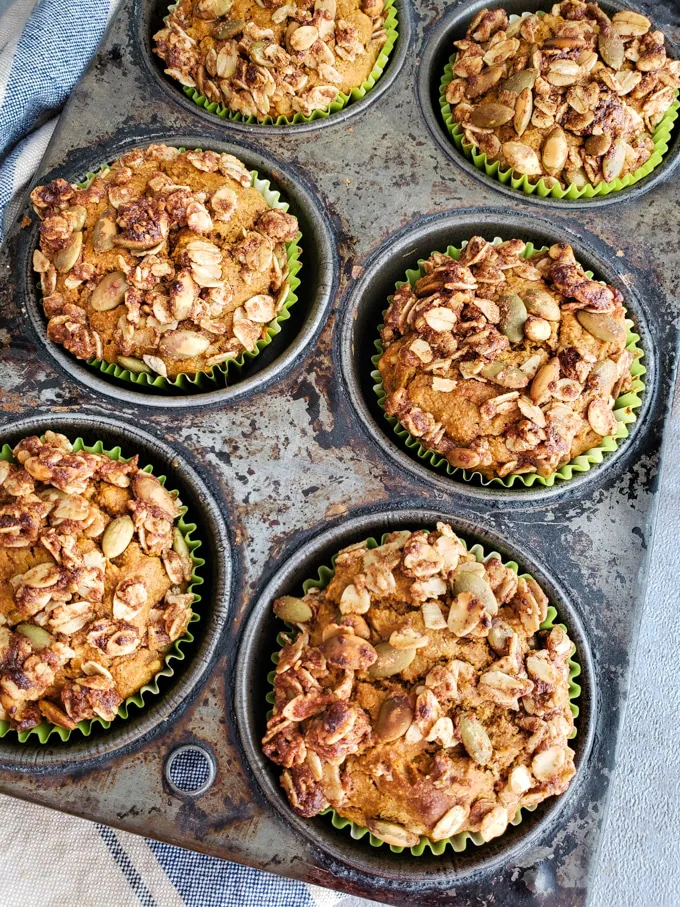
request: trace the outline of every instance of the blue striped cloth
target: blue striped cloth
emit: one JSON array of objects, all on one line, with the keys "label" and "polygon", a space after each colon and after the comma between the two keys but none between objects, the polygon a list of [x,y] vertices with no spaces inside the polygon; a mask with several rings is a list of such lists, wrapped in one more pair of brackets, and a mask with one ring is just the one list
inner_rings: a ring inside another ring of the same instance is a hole
[{"label": "blue striped cloth", "polygon": [[[17,907],[50,907],[60,905],[96,907],[104,903],[113,907],[233,907],[328,907],[364,903],[325,890],[127,834],[0,796],[0,850],[3,854],[4,879],[0,892],[0,903]],[[43,155],[65,101],[98,46],[118,0],[15,0],[0,20],[0,241],[17,213],[23,193]]]}]

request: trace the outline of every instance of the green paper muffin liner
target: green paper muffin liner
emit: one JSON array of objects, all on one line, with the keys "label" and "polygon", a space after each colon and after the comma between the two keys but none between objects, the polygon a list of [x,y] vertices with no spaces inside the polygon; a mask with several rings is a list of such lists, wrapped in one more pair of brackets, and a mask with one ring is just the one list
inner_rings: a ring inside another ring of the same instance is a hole
[{"label": "green paper muffin liner", "polygon": [[[602,182],[596,185],[588,184],[580,189],[571,183],[566,189],[558,185],[547,186],[542,178],[534,182],[526,175],[515,173],[513,167],[503,171],[499,162],[488,160],[487,155],[465,140],[463,129],[454,119],[450,104],[446,100],[446,89],[454,77],[453,68],[457,56],[454,52],[445,68],[440,86],[440,108],[447,129],[457,149],[481,171],[505,185],[529,195],[571,200],[603,197],[631,186],[650,174],[661,162],[668,149],[672,132],[675,125],[680,107],[677,89],[675,93],[675,100],[657,126],[653,134],[654,151],[648,160],[635,171],[610,183]],[[520,17],[510,16],[510,22],[531,14],[527,12]]]},{"label": "green paper muffin liner", "polygon": [[[640,337],[634,330],[634,322],[626,318],[627,338],[626,348],[636,354],[631,368],[632,384],[631,389],[617,398],[614,405],[614,413],[618,426],[615,436],[604,437],[601,443],[574,458],[555,472],[546,477],[533,473],[487,478],[477,471],[470,471],[452,466],[443,455],[424,446],[419,439],[413,437],[396,418],[385,413],[386,394],[378,363],[384,352],[382,341],[378,338],[373,342],[377,352],[371,360],[376,369],[370,373],[375,382],[374,390],[385,419],[392,427],[401,444],[435,470],[467,481],[477,481],[486,486],[494,485],[512,489],[516,482],[530,488],[536,484],[550,488],[558,481],[569,481],[575,474],[588,472],[593,465],[601,464],[607,454],[616,450],[620,442],[629,436],[628,426],[637,420],[637,411],[642,403],[641,395],[645,387],[642,377],[647,371],[642,363],[643,351],[638,345]],[[421,258],[416,269],[409,269],[406,273],[407,281],[399,281],[395,286],[396,290],[407,282],[414,286],[417,280],[425,274]],[[546,247],[537,250],[531,242],[527,242],[523,257],[528,259],[544,251]],[[458,261],[466,242],[460,247],[448,246],[446,254]],[[503,241],[499,238],[495,238],[494,245]],[[594,272],[585,271],[591,279]]]},{"label": "green paper muffin liner", "polygon": [[[163,668],[147,683],[134,694],[125,699],[118,709],[117,720],[128,719],[132,707],[139,709],[144,707],[145,697],[157,695],[161,692],[159,682],[161,678],[170,678],[175,674],[173,662],[182,662],[186,657],[185,646],[194,642],[194,635],[188,627],[185,635],[175,641],[165,655]],[[186,541],[194,568],[187,591],[194,594],[193,612],[189,622],[189,628],[200,620],[200,614],[195,610],[201,601],[201,597],[195,589],[205,582],[199,572],[206,562],[200,555],[201,541],[191,537],[197,528],[196,524],[185,519],[188,508],[182,504],[176,524]],[[0,720],[0,739],[11,733],[16,733],[20,743],[29,741],[44,744],[52,737],[57,737],[65,743],[75,731],[71,731],[44,720],[31,730],[14,732],[7,720]],[[131,457],[123,457],[119,446],[109,449],[105,448],[101,440],[92,445],[85,444],[82,438],[78,436],[73,443],[73,452],[85,451],[89,453],[103,454],[114,460],[130,461]],[[77,730],[85,737],[89,737],[96,724],[107,730],[113,723],[97,717],[93,719],[77,722]],[[16,463],[10,445],[4,444],[0,450],[0,459]],[[141,470],[146,473],[153,474],[153,467],[149,464]],[[158,478],[161,484],[165,485],[166,477],[161,474]]]},{"label": "green paper muffin liner", "polygon": [[[374,86],[383,73],[398,37],[398,21],[395,0],[385,0],[384,10],[386,14],[385,28],[386,32],[386,40],[367,79],[358,87],[352,88],[349,94],[339,93],[337,97],[326,110],[315,110],[308,116],[296,112],[292,117],[280,116],[275,118],[268,116],[263,119],[247,117],[216,102],[211,102],[196,88],[182,86],[184,94],[199,106],[223,119],[249,124],[283,126],[307,123],[326,118],[338,112],[351,103],[362,99]],[[174,11],[178,4],[169,5],[168,12]]]},{"label": "green paper muffin liner", "polygon": [[[368,836],[368,841],[373,848],[388,846],[393,853],[400,853],[408,849],[413,856],[421,856],[428,850],[435,855],[442,855],[448,847],[457,853],[465,850],[469,841],[478,846],[486,843],[479,833],[463,832],[439,841],[434,841],[422,835],[419,843],[409,848],[387,844],[375,836],[366,828],[338,814],[334,807],[328,807],[318,815],[329,816],[333,826],[338,829],[348,829],[352,839],[360,840]],[[579,714],[579,708],[576,702],[581,693],[581,688],[576,679],[581,673],[581,667],[576,658],[576,646],[569,660],[569,690],[570,708],[575,721]],[[473,554],[478,562],[485,562],[492,558],[499,558],[504,565],[523,578],[530,578],[530,573],[519,573],[519,565],[514,561],[505,561],[498,552],[492,552],[486,555],[481,544],[477,543],[468,549],[466,542],[461,537],[460,541],[469,552]],[[305,580],[302,585],[305,594],[312,588],[323,589],[327,587],[334,575],[336,555],[333,555],[331,566],[321,565],[318,569],[317,577]],[[555,622],[557,610],[549,604],[546,618],[540,626],[540,630],[548,630],[557,625],[567,632],[567,628],[564,624]],[[510,822],[514,827],[522,822],[522,809],[532,812],[538,807],[520,807]],[[367,539],[367,549],[373,549],[384,543],[388,533],[384,533],[379,543],[373,536]],[[273,705],[275,696],[273,689],[265,696],[268,703]],[[286,641],[281,633],[276,639],[282,649]],[[270,684],[274,685],[275,671],[271,671],[267,678]],[[272,654],[272,661],[277,665],[279,658],[279,652]],[[575,727],[569,739],[575,738],[578,732]]]},{"label": "green paper muffin liner", "polygon": [[[281,325],[290,318],[290,309],[298,300],[296,291],[300,284],[298,273],[303,265],[300,259],[302,251],[298,244],[302,236],[300,232],[294,241],[286,244],[288,267],[289,292],[281,310],[267,328],[265,337],[258,340],[254,352],[245,350],[236,358],[227,360],[205,371],[194,374],[180,374],[174,378],[167,378],[148,372],[133,372],[115,363],[107,362],[98,358],[87,360],[87,365],[104,375],[135,385],[158,391],[197,392],[228,386],[230,374],[237,373],[265,349],[282,330]],[[262,179],[255,170],[251,170],[251,184],[265,199],[269,207],[287,211],[289,207],[288,203],[281,201],[280,193],[271,187],[269,180]],[[106,174],[110,169],[109,165],[105,165],[96,172],[88,172],[84,180],[76,184],[81,188],[88,188],[96,176]]]}]

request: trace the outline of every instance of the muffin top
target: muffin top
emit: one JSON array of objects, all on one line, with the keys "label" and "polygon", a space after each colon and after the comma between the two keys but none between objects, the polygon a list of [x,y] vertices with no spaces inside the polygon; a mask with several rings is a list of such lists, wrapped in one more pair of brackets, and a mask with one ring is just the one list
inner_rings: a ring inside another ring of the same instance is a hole
[{"label": "muffin top", "polygon": [[138,469],[136,456],[127,462],[84,451],[75,452],[65,436],[49,431],[41,438],[34,436],[23,439],[12,451],[20,466],[0,460],[0,717],[17,730],[27,730],[46,720],[72,731],[78,721],[98,717],[111,722],[123,700],[141,688],[162,668],[164,656],[172,642],[184,635],[192,613],[193,594],[187,590],[193,569],[188,547],[175,523],[180,511],[179,501],[151,475]]},{"label": "muffin top", "polygon": [[256,348],[285,302],[289,291],[287,245],[299,235],[297,219],[283,210],[269,207],[262,194],[251,186],[251,174],[235,156],[207,151],[185,151],[159,144],[126,153],[82,189],[60,178],[31,192],[34,209],[40,217],[40,248],[34,252],[34,268],[40,275],[49,337],[80,359],[99,358],[137,372],[150,372],[165,377],[201,372]]},{"label": "muffin top", "polygon": [[453,107],[453,119],[462,126],[466,140],[499,164],[535,180],[544,176],[549,184],[584,186],[610,182],[635,171],[646,162],[654,150],[652,134],[673,101],[680,82],[680,61],[667,59],[662,32],[653,30],[649,19],[632,11],[619,11],[610,19],[596,3],[566,0],[544,15],[533,14],[509,23],[505,10],[481,10],[471,23],[465,39],[455,42],[456,54],[452,81],[446,89],[446,99]]},{"label": "muffin top", "polygon": [[532,472],[546,477],[617,430],[613,408],[616,397],[630,387],[633,352],[626,349],[627,333],[621,294],[617,289],[589,278],[565,242],[525,259],[525,242],[515,239],[495,245],[473,236],[457,260],[437,252],[422,264],[423,275],[412,287],[408,282],[396,291],[385,314],[381,337],[385,348],[378,365],[386,394],[385,409],[428,449],[441,453],[452,466],[477,471],[488,478]]},{"label": "muffin top", "polygon": [[263,742],[265,755],[284,767],[281,782],[294,810],[305,817],[314,816],[328,806],[390,844],[408,847],[417,844],[422,834],[436,841],[464,831],[478,832],[485,841],[502,834],[519,807],[532,806],[566,789],[574,771],[573,752],[567,744],[574,727],[569,700],[569,659],[575,647],[562,627],[541,631],[549,600],[532,577],[519,577],[495,556],[479,563],[445,523],[433,533],[401,531],[387,535],[382,545],[369,550],[365,541],[342,550],[336,558],[334,576],[325,590],[312,589],[301,599],[285,597],[274,603],[278,616],[298,625],[298,632],[281,652],[274,679],[275,703]]},{"label": "muffin top", "polygon": [[367,79],[386,40],[382,0],[202,0],[181,0],[167,18],[165,27],[154,36],[155,51],[167,65],[166,73],[186,86],[197,88],[206,98],[246,117],[264,118],[291,117],[298,113],[308,117],[316,110],[326,110],[340,92],[347,94]]}]

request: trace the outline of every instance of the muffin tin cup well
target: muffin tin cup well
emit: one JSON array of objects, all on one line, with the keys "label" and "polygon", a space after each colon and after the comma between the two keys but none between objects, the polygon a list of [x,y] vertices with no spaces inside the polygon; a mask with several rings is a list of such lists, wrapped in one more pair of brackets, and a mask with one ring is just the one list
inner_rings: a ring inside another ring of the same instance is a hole
[{"label": "muffin tin cup well", "polygon": [[[541,192],[537,185],[526,187],[526,179],[510,178],[508,171],[502,183],[497,173],[491,175],[488,171],[498,169],[487,163],[484,155],[475,155],[476,161],[460,147],[452,134],[451,119],[441,107],[442,83],[453,52],[453,41],[463,38],[469,24],[481,9],[503,8],[511,15],[520,16],[526,12],[549,11],[552,4],[543,0],[477,0],[463,4],[443,19],[431,36],[424,50],[419,77],[418,89],[424,117],[433,136],[451,159],[468,173],[488,186],[516,199],[522,197],[532,203],[546,207],[591,208],[636,199],[670,176],[680,160],[680,122],[677,115],[677,96],[673,121],[669,126],[670,135],[661,160],[649,173],[630,185],[615,189],[607,189],[607,194],[596,194],[591,197],[559,198]],[[606,0],[599,4],[610,16],[619,10],[635,8],[635,4],[614,0]],[[680,57],[680,49],[666,36],[666,45],[669,56]]]},{"label": "muffin tin cup well", "polygon": [[143,147],[152,142],[233,154],[259,174],[260,182],[270,181],[272,195],[278,192],[289,205],[289,210],[298,217],[302,236],[300,241],[302,267],[295,290],[296,303],[285,311],[290,317],[276,326],[280,329],[255,357],[244,359],[244,364],[236,373],[236,382],[225,387],[211,387],[209,381],[188,394],[169,385],[162,389],[109,375],[77,358],[47,337],[47,322],[32,266],[32,252],[38,245],[39,230],[36,222],[22,239],[19,266],[27,313],[34,331],[44,348],[62,369],[93,391],[125,401],[153,407],[178,408],[229,403],[266,386],[287,372],[314,340],[322,326],[336,284],[338,268],[330,224],[326,215],[302,180],[274,158],[248,147],[203,139],[198,136],[161,135],[137,140],[131,139],[99,152],[95,160],[90,150],[83,150],[65,167],[41,176],[39,182],[46,182],[59,176],[75,183],[132,148]]},{"label": "muffin tin cup well", "polygon": [[13,422],[4,429],[2,442],[13,446],[23,437],[51,430],[61,432],[71,439],[81,436],[87,445],[101,440],[106,449],[121,446],[124,457],[139,453],[141,462],[152,465],[155,475],[167,475],[167,487],[179,490],[180,496],[197,525],[192,537],[202,542],[200,551],[206,562],[201,569],[201,620],[192,625],[195,640],[183,645],[184,659],[175,663],[174,676],[158,678],[159,692],[145,702],[143,706],[129,711],[127,718],[114,721],[107,730],[94,724],[89,737],[72,734],[68,741],[42,744],[30,736],[23,744],[11,733],[0,739],[0,768],[20,771],[24,773],[66,770],[75,761],[81,763],[130,749],[139,741],[152,735],[159,726],[170,720],[191,700],[210,671],[218,654],[219,643],[229,615],[232,567],[231,544],[219,509],[210,492],[191,466],[172,447],[139,429],[107,417],[82,414],[45,414]]},{"label": "muffin tin cup well", "polygon": [[[487,869],[513,858],[549,827],[555,827],[564,804],[577,795],[585,775],[596,722],[596,692],[590,648],[578,612],[560,585],[525,552],[509,549],[504,539],[475,522],[441,511],[404,508],[374,509],[349,518],[306,543],[282,564],[257,598],[240,641],[238,660],[235,669],[235,708],[240,737],[245,754],[260,789],[287,823],[332,859],[368,873],[374,873],[402,883],[442,884],[456,882],[481,869]],[[434,528],[439,519],[448,522],[470,547],[479,542],[487,552],[499,551],[505,560],[514,560],[543,586],[557,612],[556,622],[564,623],[577,648],[577,658],[582,671],[576,680],[582,689],[578,699],[577,734],[572,743],[576,756],[576,774],[565,794],[545,801],[533,812],[523,811],[521,823],[509,827],[505,834],[477,848],[470,842],[464,851],[435,855],[428,851],[417,857],[406,851],[394,854],[389,847],[372,848],[366,840],[354,840],[346,831],[335,828],[329,815],[306,820],[294,813],[279,783],[280,769],[264,756],[260,743],[266,723],[266,694],[271,688],[267,679],[271,664],[266,653],[278,651],[277,636],[282,627],[273,610],[273,601],[282,594],[297,594],[303,583],[343,547],[369,537],[380,538],[383,533],[400,529]]]},{"label": "muffin tin cup well", "polygon": [[[407,228],[376,252],[344,305],[338,343],[343,377],[352,403],[371,438],[393,459],[420,479],[446,493],[454,492],[511,503],[522,503],[560,494],[598,480],[618,462],[631,456],[644,425],[655,392],[658,356],[641,302],[633,287],[624,282],[605,255],[586,244],[567,227],[523,213],[508,213],[498,209],[469,209],[434,216]],[[532,242],[538,248],[560,241],[570,241],[577,260],[597,277],[619,288],[624,296],[624,304],[640,338],[637,345],[643,350],[646,371],[641,405],[636,420],[629,425],[630,433],[613,451],[604,454],[600,464],[550,486],[536,483],[528,488],[522,481],[506,488],[498,483],[483,483],[472,476],[466,479],[442,474],[425,459],[419,458],[416,447],[410,449],[401,443],[385,416],[374,387],[374,343],[387,301],[397,282],[403,280],[406,268],[415,267],[418,259],[427,258],[434,249],[444,250],[451,245],[457,246],[474,235],[481,235],[490,241],[499,236],[504,239],[519,238]]]},{"label": "muffin tin cup well", "polygon": [[330,113],[324,112],[296,121],[281,123],[265,123],[244,120],[239,114],[233,119],[228,112],[221,114],[215,112],[216,104],[206,104],[205,99],[192,97],[193,92],[184,90],[180,83],[164,74],[164,62],[153,52],[153,35],[163,27],[163,21],[168,12],[168,0],[154,0],[150,2],[136,0],[135,8],[136,32],[145,66],[165,95],[191,113],[202,117],[214,127],[256,138],[266,133],[300,134],[328,126],[346,124],[349,119],[362,112],[387,91],[397,77],[407,57],[411,38],[412,14],[409,0],[394,0],[393,4],[396,21],[391,30],[394,34],[390,36],[391,47],[386,60],[376,66],[366,81],[359,88],[352,91],[348,100],[341,105],[336,101],[331,107]]}]

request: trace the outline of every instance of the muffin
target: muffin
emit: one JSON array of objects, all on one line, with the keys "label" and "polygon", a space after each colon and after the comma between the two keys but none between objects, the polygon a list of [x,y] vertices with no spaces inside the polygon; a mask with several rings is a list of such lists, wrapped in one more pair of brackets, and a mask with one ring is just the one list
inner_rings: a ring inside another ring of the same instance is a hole
[{"label": "muffin", "polygon": [[171,380],[181,374],[194,375],[256,350],[284,305],[289,294],[287,244],[298,238],[298,220],[283,210],[269,207],[263,195],[251,185],[251,174],[235,156],[207,151],[184,151],[163,145],[153,145],[130,151],[92,179],[86,188],[79,188],[60,178],[31,192],[34,209],[40,217],[40,248],[34,252],[34,269],[40,276],[49,338],[80,359],[100,359],[137,373],[146,371]]},{"label": "muffin", "polygon": [[97,718],[110,723],[125,699],[140,690],[160,671],[171,645],[185,634],[192,612],[193,594],[189,589],[193,566],[187,543],[177,525],[181,504],[153,475],[138,469],[137,456],[128,461],[75,449],[65,436],[49,431],[43,437],[26,437],[14,449],[15,464],[0,459],[0,718],[20,732],[46,721],[72,731],[78,722]]},{"label": "muffin", "polygon": [[613,409],[617,397],[631,387],[634,352],[627,348],[626,315],[619,290],[588,277],[565,242],[524,259],[526,244],[518,238],[496,245],[474,236],[456,259],[436,251],[422,265],[419,280],[402,285],[392,297],[380,332],[384,350],[377,364],[385,394],[384,409],[427,449],[441,454],[452,467],[476,471],[487,479],[534,473],[545,478],[582,453],[602,444],[603,438],[616,434],[618,425]]},{"label": "muffin", "polygon": [[197,89],[208,101],[248,118],[309,117],[316,111],[325,111],[342,93],[346,96],[369,78],[386,39],[384,0],[301,0],[297,2],[270,0],[261,3],[249,0],[181,0],[165,19],[165,27],[154,36],[155,52],[167,65],[165,72],[185,86]]},{"label": "muffin", "polygon": [[534,181],[544,176],[547,185],[578,188],[612,182],[637,171],[654,153],[653,133],[673,103],[680,83],[680,61],[667,59],[663,34],[653,29],[647,17],[632,11],[619,11],[610,19],[596,3],[566,0],[545,14],[535,14],[510,22],[504,9],[482,10],[471,23],[465,39],[453,43],[456,49],[452,80],[446,88],[445,97],[452,110],[453,121],[463,129],[464,140],[486,155],[487,162],[498,161],[502,170],[509,169]]},{"label": "muffin", "polygon": [[521,807],[534,807],[548,797],[564,793],[574,773],[574,754],[567,741],[575,732],[570,700],[570,658],[575,648],[562,626],[541,631],[549,601],[534,579],[514,573],[495,555],[479,563],[447,525],[439,522],[435,532],[393,531],[378,548],[362,542],[341,550],[335,559],[335,573],[325,589],[313,588],[301,599],[286,596],[274,603],[277,614],[298,629],[281,651],[274,678],[275,701],[263,742],[265,755],[284,768],[280,780],[294,811],[311,818],[327,808],[396,847],[414,847],[423,837],[438,842],[467,831],[487,841],[502,834]]}]

